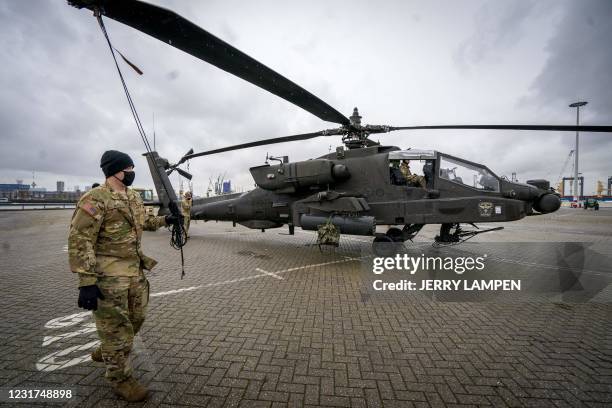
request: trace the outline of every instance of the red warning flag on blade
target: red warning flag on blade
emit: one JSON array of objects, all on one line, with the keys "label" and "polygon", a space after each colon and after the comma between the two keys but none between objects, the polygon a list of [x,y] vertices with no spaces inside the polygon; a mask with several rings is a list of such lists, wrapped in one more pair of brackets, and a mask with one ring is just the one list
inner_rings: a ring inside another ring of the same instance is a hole
[{"label": "red warning flag on blade", "polygon": [[143,73],[143,71],[139,69],[136,65],[131,62],[119,51],[115,48],[113,46],[113,48],[122,58],[127,64],[131,67],[140,75],[144,74]]}]

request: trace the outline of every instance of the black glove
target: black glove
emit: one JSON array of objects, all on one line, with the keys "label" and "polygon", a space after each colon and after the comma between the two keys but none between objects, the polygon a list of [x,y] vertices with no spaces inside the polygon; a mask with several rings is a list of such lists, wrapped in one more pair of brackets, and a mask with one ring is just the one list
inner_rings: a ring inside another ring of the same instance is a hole
[{"label": "black glove", "polygon": [[97,299],[99,298],[103,300],[105,299],[97,285],[89,285],[87,286],[80,286],[79,291],[78,306],[87,310],[97,310]]},{"label": "black glove", "polygon": [[166,225],[173,225],[179,223],[179,224],[183,222],[184,217],[181,215],[179,215],[169,214],[165,216],[165,219]]}]

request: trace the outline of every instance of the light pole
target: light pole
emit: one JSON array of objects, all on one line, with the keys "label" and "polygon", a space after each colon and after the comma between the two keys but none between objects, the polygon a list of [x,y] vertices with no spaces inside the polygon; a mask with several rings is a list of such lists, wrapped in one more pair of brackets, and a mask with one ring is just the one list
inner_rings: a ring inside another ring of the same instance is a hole
[{"label": "light pole", "polygon": [[[579,200],[578,180],[578,176],[579,168],[578,170],[579,162],[579,132],[577,128],[576,132],[575,149],[575,159],[574,174],[573,185],[574,199],[577,205]],[[581,102],[576,102],[569,105],[569,107],[575,108],[577,109],[576,114],[576,126],[579,126],[579,112],[581,106],[585,106],[588,102],[584,101],[579,101]]]}]

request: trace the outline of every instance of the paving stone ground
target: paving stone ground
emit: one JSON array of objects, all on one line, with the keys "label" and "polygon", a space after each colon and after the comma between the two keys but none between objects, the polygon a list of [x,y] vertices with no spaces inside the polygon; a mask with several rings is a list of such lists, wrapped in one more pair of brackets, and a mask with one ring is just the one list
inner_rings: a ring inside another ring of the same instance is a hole
[{"label": "paving stone ground", "polygon": [[[338,249],[318,251],[313,233],[299,231],[291,237],[284,228],[262,232],[224,223],[192,223],[192,237],[185,249],[187,277],[180,279],[180,254],[168,246],[169,234],[164,230],[144,234],[145,252],[161,261],[150,277],[151,295],[147,320],[135,343],[134,358],[135,375],[152,390],[145,406],[275,407],[290,406],[369,407],[523,407],[612,407],[612,292],[607,285],[612,263],[594,266],[585,261],[580,280],[586,288],[593,279],[606,288],[593,294],[593,301],[577,303],[565,301],[449,302],[429,297],[373,294],[368,288],[361,263],[357,259],[369,250],[370,238],[344,237]],[[104,367],[87,358],[97,339],[90,315],[77,307],[76,277],[68,270],[66,240],[71,211],[0,212],[0,388],[70,388],[76,391],[69,406],[124,406],[103,379]],[[612,258],[612,210],[588,211],[561,208],[557,213],[506,224],[506,230],[476,237],[473,241],[497,254],[490,267],[535,274],[560,268],[530,253],[502,253],[500,242],[557,242],[582,242],[594,253]],[[436,229],[428,226],[411,246],[428,248]]]}]

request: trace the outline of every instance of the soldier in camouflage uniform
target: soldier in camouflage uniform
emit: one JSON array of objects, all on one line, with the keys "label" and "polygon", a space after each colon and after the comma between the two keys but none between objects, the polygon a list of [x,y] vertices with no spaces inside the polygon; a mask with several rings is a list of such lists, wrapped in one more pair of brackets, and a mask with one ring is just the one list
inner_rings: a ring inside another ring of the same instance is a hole
[{"label": "soldier in camouflage uniform", "polygon": [[105,184],[90,190],[80,200],[72,218],[69,237],[69,262],[71,270],[79,275],[79,306],[93,311],[98,334],[101,341],[100,347],[92,353],[92,359],[106,363],[106,378],[113,384],[116,393],[129,401],[140,401],[146,398],[147,389],[133,378],[129,357],[134,337],[143,324],[149,296],[149,284],[142,269],[151,270],[157,262],[143,254],[141,246],[142,230],[153,230],[178,220],[173,216],[159,217],[146,214],[140,194],[126,187],[134,181],[133,161],[127,154],[112,150],[104,153],[101,160],[101,167],[106,177]]},{"label": "soldier in camouflage uniform", "polygon": [[188,191],[184,193],[181,203],[182,214],[184,219],[184,228],[188,239],[190,234],[188,234],[190,222],[191,209],[192,205],[192,192]]},{"label": "soldier in camouflage uniform", "polygon": [[419,175],[413,174],[410,169],[410,165],[409,160],[404,160],[400,166],[400,170],[402,174],[406,180],[407,184],[415,186],[419,186],[426,189],[426,182],[424,177]]}]

